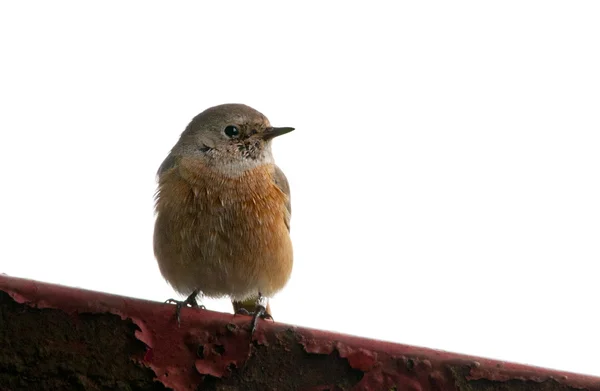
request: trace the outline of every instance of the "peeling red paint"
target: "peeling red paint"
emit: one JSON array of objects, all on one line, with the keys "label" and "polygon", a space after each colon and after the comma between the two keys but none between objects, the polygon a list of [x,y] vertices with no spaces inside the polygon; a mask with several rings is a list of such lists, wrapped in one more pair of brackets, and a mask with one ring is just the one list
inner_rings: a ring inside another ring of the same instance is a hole
[{"label": "peeling red paint", "polygon": [[304,347],[304,349],[307,353],[322,354],[329,354],[333,352],[335,348],[335,341],[322,341],[312,338],[307,338],[303,335],[301,338],[301,343]]},{"label": "peeling red paint", "polygon": [[377,353],[366,349],[354,349],[343,344],[330,341],[323,342],[313,339],[307,340],[303,339],[301,343],[307,353],[320,354],[330,354],[335,350],[339,351],[340,357],[348,359],[350,366],[355,369],[365,372],[370,370],[375,364],[377,360]]},{"label": "peeling red paint", "polygon": [[[118,315],[114,319],[131,322],[138,327],[131,335],[142,343],[143,351],[129,358],[140,365],[151,370],[150,374],[163,385],[174,390],[216,389],[279,390],[490,390],[500,383],[503,390],[522,390],[524,385],[533,390],[554,390],[583,389],[600,391],[600,378],[498,361],[302,328],[261,320],[254,336],[249,333],[250,317],[186,308],[181,311],[181,327],[177,326],[172,305],[71,288],[0,275],[0,291],[7,293],[9,298],[0,302],[5,319],[10,323],[26,313],[27,318],[20,318],[19,322],[42,322],[44,316],[56,316],[76,333],[83,329],[78,323],[89,325],[106,314]],[[87,340],[81,338],[62,347],[85,355]],[[124,382],[131,379],[107,379]],[[12,337],[1,333],[0,338]],[[41,309],[59,311],[49,313]],[[50,322],[43,327],[54,327]],[[84,380],[94,381],[97,377]]]},{"label": "peeling red paint", "polygon": [[377,361],[377,353],[366,350],[361,348],[357,349],[342,349],[338,348],[338,351],[340,351],[340,357],[348,359],[349,363],[352,368],[366,372],[370,371],[373,368]]}]

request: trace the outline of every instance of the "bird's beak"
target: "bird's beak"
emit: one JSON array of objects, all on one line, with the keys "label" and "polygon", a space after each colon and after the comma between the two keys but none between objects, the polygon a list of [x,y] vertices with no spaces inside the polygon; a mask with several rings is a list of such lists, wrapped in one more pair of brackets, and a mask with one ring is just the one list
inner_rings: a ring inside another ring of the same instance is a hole
[{"label": "bird's beak", "polygon": [[294,130],[294,128],[290,127],[269,127],[271,128],[267,128],[263,133],[262,136],[265,141],[270,140],[276,137],[290,132]]}]

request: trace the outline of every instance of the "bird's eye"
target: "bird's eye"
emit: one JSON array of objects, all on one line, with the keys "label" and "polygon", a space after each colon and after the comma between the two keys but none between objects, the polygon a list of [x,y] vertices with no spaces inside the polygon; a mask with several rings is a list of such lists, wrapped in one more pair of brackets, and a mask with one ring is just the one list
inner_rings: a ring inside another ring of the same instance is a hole
[{"label": "bird's eye", "polygon": [[230,138],[234,138],[238,136],[239,136],[240,132],[238,128],[236,126],[230,125],[224,129],[225,136],[226,135]]}]

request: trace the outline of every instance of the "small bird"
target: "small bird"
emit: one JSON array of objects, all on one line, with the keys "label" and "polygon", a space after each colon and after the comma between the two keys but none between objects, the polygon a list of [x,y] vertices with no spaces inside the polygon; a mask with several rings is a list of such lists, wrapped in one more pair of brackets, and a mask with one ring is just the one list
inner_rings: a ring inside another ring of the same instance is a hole
[{"label": "small bird", "polygon": [[198,295],[215,298],[228,296],[232,301],[235,313],[254,314],[251,329],[255,329],[258,317],[270,318],[268,298],[282,289],[290,277],[293,261],[292,245],[289,233],[291,212],[290,191],[286,176],[274,162],[271,146],[272,139],[292,131],[292,127],[272,127],[265,116],[251,107],[241,104],[224,104],[207,109],[193,118],[158,170],[158,188],[156,194],[156,219],[154,233],[154,252],[162,275],[178,293],[188,296],[185,301],[167,300],[177,304],[177,318],[182,305],[198,306],[196,299]]}]

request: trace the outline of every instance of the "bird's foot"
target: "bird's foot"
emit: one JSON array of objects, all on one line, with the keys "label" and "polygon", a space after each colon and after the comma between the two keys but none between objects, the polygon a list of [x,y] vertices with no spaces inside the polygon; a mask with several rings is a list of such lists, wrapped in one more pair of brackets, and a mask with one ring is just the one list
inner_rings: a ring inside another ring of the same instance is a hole
[{"label": "bird's foot", "polygon": [[[255,302],[250,299],[242,301],[238,301],[232,300],[234,309],[236,315],[243,315],[252,316],[251,329],[252,335],[256,329],[258,320],[259,318],[266,319],[273,319],[269,312],[268,298],[263,296],[259,291],[258,296]],[[248,309],[252,309],[253,303],[254,303],[254,309],[255,310],[251,311]]]},{"label": "bird's foot", "polygon": [[271,315],[267,312],[268,304],[268,299],[259,292],[254,312],[252,313],[251,334],[252,335],[256,329],[259,318],[264,319],[273,319]]},{"label": "bird's foot", "polygon": [[[265,307],[261,306],[257,306],[255,311],[251,312],[244,308],[241,308],[236,311],[236,315],[244,315],[248,316],[259,317],[263,319],[273,319],[273,317],[266,311]],[[257,321],[253,320],[253,324]]]},{"label": "bird's foot", "polygon": [[258,318],[264,319],[268,319],[273,320],[273,317],[266,311],[266,307],[265,305],[257,304],[256,308],[253,314],[252,322],[251,327],[251,334],[253,334],[256,329]]},{"label": "bird's foot", "polygon": [[199,292],[198,290],[194,290],[191,295],[186,298],[185,300],[181,301],[172,298],[165,301],[166,304],[176,304],[176,318],[179,327],[180,325],[180,316],[181,310],[184,306],[186,307],[202,309],[207,309],[204,305],[198,303],[197,298]]}]

